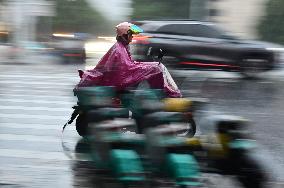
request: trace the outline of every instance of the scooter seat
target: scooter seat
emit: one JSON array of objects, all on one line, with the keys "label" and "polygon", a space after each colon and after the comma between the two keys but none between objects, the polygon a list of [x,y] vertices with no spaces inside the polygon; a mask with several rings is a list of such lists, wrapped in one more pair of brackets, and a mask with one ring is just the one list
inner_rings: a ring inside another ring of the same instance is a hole
[{"label": "scooter seat", "polygon": [[183,113],[179,112],[155,112],[145,116],[144,121],[145,119],[145,125],[148,127],[153,127],[164,124],[168,124],[172,122],[182,122],[186,120],[186,117]]},{"label": "scooter seat", "polygon": [[129,116],[129,110],[125,108],[112,108],[106,107],[108,108],[102,108],[94,110],[90,110],[88,113],[88,122],[97,122],[106,120],[116,118],[128,118]]},{"label": "scooter seat", "polygon": [[103,139],[104,137],[104,141],[107,142],[115,144],[118,146],[119,146],[121,145],[122,146],[117,148],[123,148],[123,146],[144,146],[145,144],[145,136],[143,135],[132,134],[122,133],[112,132],[114,133],[105,133]]},{"label": "scooter seat", "polygon": [[75,92],[73,93],[77,96],[79,105],[85,107],[102,107],[111,106],[112,104],[112,98],[115,97],[114,87],[110,86],[95,86],[93,87],[84,87],[80,88]]}]

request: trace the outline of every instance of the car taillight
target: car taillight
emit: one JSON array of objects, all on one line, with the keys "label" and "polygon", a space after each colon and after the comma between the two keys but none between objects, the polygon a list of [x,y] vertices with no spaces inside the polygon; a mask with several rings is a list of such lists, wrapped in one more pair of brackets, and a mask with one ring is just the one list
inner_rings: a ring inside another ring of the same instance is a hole
[{"label": "car taillight", "polygon": [[82,57],[83,55],[82,54],[68,53],[64,53],[63,56],[68,57]]},{"label": "car taillight", "polygon": [[151,38],[151,36],[137,35],[138,36],[133,36],[132,42],[130,43],[137,44],[149,44],[150,42],[149,43],[149,38]]}]

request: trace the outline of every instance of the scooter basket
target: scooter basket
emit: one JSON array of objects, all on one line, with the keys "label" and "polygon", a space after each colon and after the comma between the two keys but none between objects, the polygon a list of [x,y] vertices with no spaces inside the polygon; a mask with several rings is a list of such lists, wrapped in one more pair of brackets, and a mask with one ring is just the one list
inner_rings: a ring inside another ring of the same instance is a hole
[{"label": "scooter basket", "polygon": [[96,86],[97,87],[83,87],[76,91],[75,95],[77,95],[79,105],[84,106],[96,106],[100,107],[107,106],[111,106],[112,104],[112,99],[115,95],[114,89],[113,87],[101,86],[100,87]]}]

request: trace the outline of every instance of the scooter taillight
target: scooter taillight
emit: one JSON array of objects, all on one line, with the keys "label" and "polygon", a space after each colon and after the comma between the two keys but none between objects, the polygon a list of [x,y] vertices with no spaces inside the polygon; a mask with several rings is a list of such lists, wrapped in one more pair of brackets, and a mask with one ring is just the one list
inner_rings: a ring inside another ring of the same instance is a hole
[{"label": "scooter taillight", "polygon": [[138,36],[133,36],[132,42],[130,43],[135,44],[149,44],[150,42],[149,43],[149,38],[151,38],[151,36],[137,35]]},{"label": "scooter taillight", "polygon": [[112,105],[115,107],[121,107],[122,104],[120,99],[115,97],[116,98],[112,98]]},{"label": "scooter taillight", "polygon": [[191,119],[193,116],[192,112],[183,112],[185,118],[187,118]]}]

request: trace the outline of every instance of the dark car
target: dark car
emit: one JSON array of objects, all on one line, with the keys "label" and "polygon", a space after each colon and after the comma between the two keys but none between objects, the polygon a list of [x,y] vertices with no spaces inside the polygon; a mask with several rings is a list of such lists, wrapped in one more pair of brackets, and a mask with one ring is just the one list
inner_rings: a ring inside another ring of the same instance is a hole
[{"label": "dark car", "polygon": [[57,55],[59,55],[64,63],[85,63],[86,59],[85,42],[84,40],[78,37],[76,37],[72,35],[54,35],[53,38],[53,46]]},{"label": "dark car", "polygon": [[176,68],[205,69],[211,69],[235,71],[239,71],[247,76],[255,76],[257,73],[273,69],[276,64],[276,54],[268,49],[263,43],[256,41],[246,41],[229,35],[214,24],[209,22],[204,22],[189,20],[164,20],[160,21],[139,21],[133,22],[142,28],[145,32],[135,37],[130,45],[134,60],[146,61],[150,60],[147,55],[149,48],[156,50],[162,49],[164,53],[164,64]]}]

